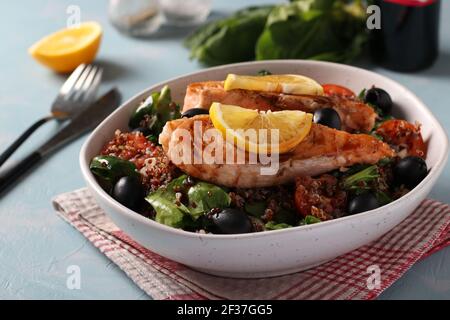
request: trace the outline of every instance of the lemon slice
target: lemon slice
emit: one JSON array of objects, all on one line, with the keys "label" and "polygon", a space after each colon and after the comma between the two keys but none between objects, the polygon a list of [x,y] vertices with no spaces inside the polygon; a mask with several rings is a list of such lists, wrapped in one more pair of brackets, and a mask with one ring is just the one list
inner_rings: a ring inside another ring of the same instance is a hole
[{"label": "lemon slice", "polygon": [[227,91],[235,89],[240,89],[256,91],[260,91],[280,93],[291,94],[300,94],[323,95],[323,89],[321,85],[314,80],[305,76],[288,74],[284,75],[249,76],[238,75],[234,74],[229,74],[226,79],[224,85],[225,90]]},{"label": "lemon slice", "polygon": [[[284,153],[290,151],[304,139],[308,134],[311,128],[312,120],[312,114],[307,113],[295,110],[289,110],[274,112],[269,111],[265,112],[260,112],[256,110],[242,108],[238,106],[213,103],[210,109],[210,117],[215,128],[219,130],[228,142],[237,144],[237,147],[245,147],[247,151],[255,153]],[[271,133],[274,128],[279,135],[273,139]],[[267,131],[262,131],[259,129],[267,129]]]},{"label": "lemon slice", "polygon": [[83,63],[89,63],[93,61],[99,48],[102,32],[101,26],[95,22],[85,22],[76,27],[64,29],[45,37],[29,48],[29,54],[41,63],[58,72],[68,72],[72,71],[79,65]]}]

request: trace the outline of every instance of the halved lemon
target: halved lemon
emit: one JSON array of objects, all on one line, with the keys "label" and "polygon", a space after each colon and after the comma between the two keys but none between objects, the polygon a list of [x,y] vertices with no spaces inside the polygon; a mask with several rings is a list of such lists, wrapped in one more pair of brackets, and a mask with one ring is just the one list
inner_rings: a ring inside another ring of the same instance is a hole
[{"label": "halved lemon", "polygon": [[99,47],[102,34],[102,28],[97,22],[86,22],[75,27],[63,29],[45,37],[29,48],[29,54],[41,63],[58,72],[68,72],[72,71],[79,65],[83,63],[89,63],[93,61],[95,57]]},{"label": "halved lemon", "polygon": [[269,111],[265,112],[260,112],[256,110],[243,108],[238,106],[213,103],[210,109],[210,117],[215,128],[220,131],[227,142],[236,144],[240,148],[245,147],[247,151],[255,153],[284,153],[290,151],[302,141],[308,134],[311,128],[312,120],[312,114],[307,113],[295,110],[289,110],[274,112]]},{"label": "halved lemon", "polygon": [[239,89],[270,92],[290,94],[300,94],[323,95],[323,87],[313,79],[300,75],[293,75],[289,74],[281,75],[251,76],[229,74],[225,80],[224,87],[226,91],[235,89]]}]

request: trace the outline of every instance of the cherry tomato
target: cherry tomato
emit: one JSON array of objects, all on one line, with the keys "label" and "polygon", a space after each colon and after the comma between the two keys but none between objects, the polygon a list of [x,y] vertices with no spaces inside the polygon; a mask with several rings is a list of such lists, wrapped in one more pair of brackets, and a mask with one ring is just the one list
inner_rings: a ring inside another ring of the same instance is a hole
[{"label": "cherry tomato", "polygon": [[340,96],[348,98],[355,98],[356,96],[354,92],[346,87],[334,84],[324,84],[322,85],[324,92],[324,94],[328,96]]}]

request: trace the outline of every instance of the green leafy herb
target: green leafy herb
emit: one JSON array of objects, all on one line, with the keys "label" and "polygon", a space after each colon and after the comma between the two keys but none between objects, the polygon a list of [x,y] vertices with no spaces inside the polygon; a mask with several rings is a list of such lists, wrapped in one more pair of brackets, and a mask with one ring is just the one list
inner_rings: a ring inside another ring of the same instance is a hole
[{"label": "green leafy herb", "polygon": [[285,223],[277,223],[273,221],[270,221],[265,224],[265,229],[268,230],[276,230],[288,228],[292,227],[293,226]]},{"label": "green leafy herb", "polygon": [[378,201],[382,206],[393,201],[391,188],[392,170],[393,158],[383,158],[375,165],[367,166],[365,167],[358,165],[349,168],[342,178],[342,187],[354,195],[358,195],[369,191],[376,195]]},{"label": "green leafy herb", "polygon": [[117,180],[122,177],[127,176],[139,176],[136,166],[132,162],[125,160],[112,156],[97,156],[92,159],[90,165],[90,169],[92,173],[96,176],[103,188],[109,192]]},{"label": "green leafy herb", "polygon": [[273,6],[262,6],[260,7],[252,7],[238,11],[229,17],[212,22],[202,27],[196,31],[185,40],[185,46],[189,48],[191,53],[191,58],[194,58],[208,65],[215,65],[241,61],[253,60],[255,57],[255,46],[258,39],[264,28],[268,16]]},{"label": "green leafy herb", "polygon": [[308,225],[311,224],[313,224],[321,222],[321,220],[320,219],[316,217],[311,215],[307,215],[304,219],[304,223]]},{"label": "green leafy herb", "polygon": [[185,226],[183,222],[185,218],[185,216],[182,205],[176,205],[174,200],[166,195],[157,193],[155,194],[149,195],[146,199],[152,206],[156,212],[155,221],[173,227],[178,228],[182,228]]},{"label": "green leafy herb", "polygon": [[216,208],[227,208],[230,204],[231,200],[227,192],[221,188],[215,185],[203,182],[199,182],[192,184],[187,184],[187,175],[183,175],[173,180],[167,186],[161,188],[156,191],[149,194],[146,199],[152,206],[156,212],[155,221],[177,228],[184,228],[192,227],[198,219],[211,209]]},{"label": "green leafy herb", "polygon": [[[154,109],[157,102],[159,98],[160,94],[159,92],[154,92],[139,105],[132,115],[129,120],[129,127],[134,129],[141,126],[141,122],[143,122],[146,115],[151,116],[153,121],[157,120],[154,116]],[[145,126],[151,126],[151,123],[146,123]]]},{"label": "green leafy herb", "polygon": [[158,136],[154,134],[151,134],[146,137],[149,141],[150,141],[156,144],[158,144]]},{"label": "green leafy herb", "polygon": [[356,173],[349,176],[344,179],[343,184],[344,188],[348,190],[360,190],[365,189],[363,190],[369,189],[368,183],[375,180],[379,177],[378,169],[376,165],[372,165]]},{"label": "green leafy herb", "polygon": [[152,133],[151,137],[157,137],[161,132],[166,122],[180,117],[180,106],[172,102],[171,97],[171,92],[169,86],[164,86],[160,92],[153,92],[134,112],[130,118],[129,123],[129,128],[145,127],[150,129]]},{"label": "green leafy herb", "polygon": [[371,165],[363,164],[356,164],[352,166],[347,168],[346,169],[344,172],[340,172],[340,176],[343,177],[347,177],[359,172],[369,167]]},{"label": "green leafy herb", "polygon": [[221,188],[215,185],[204,182],[199,182],[192,186],[189,190],[187,194],[189,201],[189,211],[193,219],[195,220],[206,212],[214,208],[225,208],[230,206],[231,200],[229,195]]},{"label": "green leafy herb", "polygon": [[367,39],[365,23],[365,9],[360,0],[339,1],[331,0],[297,0],[290,3],[273,6],[253,7],[239,11],[227,18],[215,21],[200,28],[193,34],[186,39],[185,44],[191,51],[191,57],[210,65],[252,60],[275,59],[308,59],[338,61],[350,61],[360,54]]},{"label": "green leafy herb", "polygon": [[365,94],[366,96],[367,89],[364,88],[358,95],[358,99],[362,101],[365,99]]},{"label": "green leafy herb", "polygon": [[165,187],[160,188],[154,192],[151,193],[145,198],[152,206],[156,213],[155,220],[160,223],[177,228],[183,228],[184,226],[185,214],[190,214],[189,210],[177,197],[177,192],[183,189],[186,178],[184,174],[178,178],[173,180]]}]

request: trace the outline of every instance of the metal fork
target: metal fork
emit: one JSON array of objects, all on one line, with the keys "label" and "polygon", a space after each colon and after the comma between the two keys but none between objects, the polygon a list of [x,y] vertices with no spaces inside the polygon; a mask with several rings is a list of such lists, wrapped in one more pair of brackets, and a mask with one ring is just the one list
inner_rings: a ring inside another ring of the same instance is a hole
[{"label": "metal fork", "polygon": [[70,119],[80,111],[91,104],[95,100],[96,93],[101,81],[103,69],[97,66],[82,64],[76,68],[62,86],[58,94],[51,107],[51,111],[50,115],[38,120],[23,133],[0,155],[0,166],[8,159],[31,134],[43,124],[53,119],[61,122]]}]

